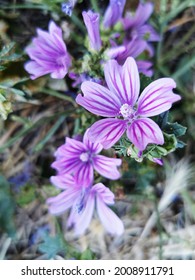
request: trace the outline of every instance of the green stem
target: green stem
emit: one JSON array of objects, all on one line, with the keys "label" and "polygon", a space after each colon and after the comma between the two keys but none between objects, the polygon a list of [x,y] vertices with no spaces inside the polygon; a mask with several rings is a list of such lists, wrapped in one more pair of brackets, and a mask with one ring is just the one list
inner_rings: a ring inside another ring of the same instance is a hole
[{"label": "green stem", "polygon": [[195,66],[195,57],[194,57],[186,63],[184,67],[183,65],[183,67],[178,69],[173,75],[173,78],[176,79],[177,79],[186,72],[190,69],[190,68]]},{"label": "green stem", "polygon": [[75,109],[73,110],[69,110],[65,112],[61,112],[53,115],[50,117],[45,117],[41,119],[40,119],[36,122],[27,126],[26,124],[14,137],[9,140],[3,145],[0,148],[0,153],[2,153],[6,150],[5,149],[11,146],[22,137],[24,136],[32,130],[44,124],[49,120],[52,120],[57,118],[55,117],[62,115],[67,116],[71,114],[71,113],[75,113]]},{"label": "green stem", "polygon": [[[193,26],[178,43],[174,48],[163,57],[161,58],[159,62],[162,63],[171,59],[181,53],[185,51],[183,47],[188,39],[191,37],[195,30],[195,26]],[[193,45],[194,47],[194,44]]]},{"label": "green stem", "polygon": [[34,152],[38,152],[43,149],[45,145],[50,139],[52,137],[59,127],[64,121],[66,117],[67,116],[61,116],[52,127],[46,135],[33,149]]},{"label": "green stem", "polygon": [[99,13],[100,12],[99,7],[97,2],[99,1],[95,0],[90,0],[91,4],[92,7],[94,11]]},{"label": "green stem", "polygon": [[43,93],[59,98],[69,102],[75,107],[77,107],[77,105],[74,100],[70,97],[64,94],[62,94],[54,90],[45,88],[41,88],[43,89],[39,90]]}]

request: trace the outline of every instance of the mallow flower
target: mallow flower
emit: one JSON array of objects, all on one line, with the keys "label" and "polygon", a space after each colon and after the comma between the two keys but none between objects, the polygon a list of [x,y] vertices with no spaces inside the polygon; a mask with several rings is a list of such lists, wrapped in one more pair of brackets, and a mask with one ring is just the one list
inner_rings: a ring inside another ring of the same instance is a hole
[{"label": "mallow flower", "polygon": [[[127,42],[126,39],[123,44],[124,45],[118,46],[116,44],[112,43],[112,47],[108,50],[107,50],[106,54],[109,58],[117,60],[118,63],[122,65],[126,60],[129,57],[137,58],[146,48],[147,46],[147,42],[142,39],[137,38],[133,38],[133,39]],[[140,59],[136,60],[139,72],[149,77],[153,75],[153,70],[151,69],[152,65],[151,61],[139,60]]]},{"label": "mallow flower", "polygon": [[102,183],[98,183],[87,188],[85,182],[83,182],[84,186],[72,176],[67,174],[63,175],[51,177],[51,181],[57,188],[62,189],[61,193],[54,197],[47,199],[49,210],[51,214],[58,215],[71,208],[70,216],[67,222],[67,227],[73,227],[76,235],[80,235],[84,233],[88,227],[93,216],[95,207],[99,218],[107,232],[113,235],[120,235],[124,232],[124,227],[122,222],[117,216],[107,205],[114,205],[114,194],[106,187]]},{"label": "mallow flower", "polygon": [[53,21],[50,21],[49,26],[49,32],[39,29],[37,31],[38,36],[32,40],[32,44],[26,48],[26,52],[32,60],[27,62],[24,67],[27,72],[31,74],[31,79],[35,79],[39,77],[47,74],[51,74],[51,77],[55,79],[60,79],[64,78],[67,73],[69,68],[71,65],[71,59],[66,47],[66,45],[63,40],[62,32],[61,28],[56,25]]},{"label": "mallow flower", "polygon": [[121,159],[114,158],[110,158],[99,154],[104,147],[100,144],[91,142],[88,137],[89,129],[84,133],[83,142],[73,139],[66,137],[66,143],[59,147],[55,153],[56,159],[52,164],[52,167],[56,169],[59,175],[66,174],[74,174],[76,180],[80,182],[80,183],[84,182],[86,188],[93,182],[94,176],[94,169],[100,174],[105,177],[114,180],[118,179],[121,175],[116,167],[121,165]]},{"label": "mallow flower", "polygon": [[106,10],[103,21],[103,25],[105,28],[109,28],[116,24],[121,18],[122,16],[126,1],[127,0],[110,0],[109,4]]},{"label": "mallow flower", "polygon": [[126,32],[126,39],[129,40],[136,38],[144,39],[147,41],[147,45],[146,50],[148,50],[151,56],[152,54],[153,56],[153,49],[149,43],[149,42],[153,42],[161,40],[159,35],[150,24],[147,23],[147,22],[151,15],[153,11],[153,3],[148,2],[146,3],[139,3],[138,7],[134,15],[128,12],[122,20],[123,26]]},{"label": "mallow flower", "polygon": [[92,113],[106,118],[107,119],[102,119],[94,123],[89,130],[89,138],[92,142],[101,143],[104,148],[107,149],[113,146],[121,137],[126,132],[127,136],[130,140],[137,148],[141,153],[149,143],[163,145],[164,141],[163,133],[157,124],[153,120],[149,118],[157,115],[170,109],[173,103],[180,100],[180,96],[172,92],[172,89],[176,87],[174,80],[170,78],[162,78],[155,81],[148,85],[139,96],[140,86],[140,82],[138,70],[135,60],[129,56],[122,67],[114,59],[107,62],[104,68],[104,72],[105,78],[108,88],[93,82],[83,82],[81,86],[83,95],[79,94],[76,99],[76,102]]},{"label": "mallow flower", "polygon": [[88,12],[84,11],[82,13],[84,22],[88,32],[89,41],[90,45],[90,47],[92,50],[99,51],[101,48],[102,43],[101,42],[99,26],[100,21],[100,17],[98,13],[95,13],[90,10]]}]

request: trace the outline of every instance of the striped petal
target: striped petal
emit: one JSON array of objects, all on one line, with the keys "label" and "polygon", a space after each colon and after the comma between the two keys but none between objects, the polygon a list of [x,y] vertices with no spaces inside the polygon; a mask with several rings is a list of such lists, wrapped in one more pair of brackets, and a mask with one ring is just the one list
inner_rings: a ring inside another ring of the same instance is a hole
[{"label": "striped petal", "polygon": [[100,220],[107,232],[108,232],[113,235],[121,235],[124,231],[124,227],[122,222],[117,216],[103,201],[98,195],[97,198],[97,210]]},{"label": "striped petal", "polygon": [[53,214],[58,215],[62,213],[71,207],[80,194],[80,189],[76,188],[66,190],[54,197],[47,199],[47,203],[49,208],[50,213]]},{"label": "striped petal", "polygon": [[119,170],[118,172],[117,166],[120,166],[122,161],[121,160],[121,159],[110,158],[100,155],[98,155],[94,157],[93,162],[94,169],[100,174],[104,177],[114,180],[115,180],[121,177]]},{"label": "striped petal", "polygon": [[83,142],[86,147],[91,153],[95,153],[96,154],[100,153],[103,148],[103,146],[102,145],[98,143],[94,143],[90,141],[89,137],[88,133],[89,135],[89,130],[88,128],[84,135],[83,140]]},{"label": "striped petal", "polygon": [[173,93],[172,89],[176,87],[176,84],[173,79],[169,78],[163,78],[155,81],[148,85],[144,90],[140,96],[138,101],[137,110],[137,114],[144,117],[154,116],[166,111],[170,109],[173,103],[181,99],[182,98],[178,95]]},{"label": "striped petal", "polygon": [[78,168],[77,169],[75,173],[75,178],[77,182],[79,182],[80,185],[86,188],[90,186],[93,182],[94,176],[93,171],[93,167],[91,163],[89,162],[85,162]]},{"label": "striped petal", "polygon": [[130,57],[128,58],[127,58],[122,68],[115,60],[109,60],[105,66],[104,70],[106,82],[111,92],[115,94],[115,96],[117,96],[120,101],[120,105],[126,103],[130,105],[134,105],[137,99],[139,92],[140,86],[139,75],[136,63],[134,59]]},{"label": "striped petal", "polygon": [[164,142],[164,138],[162,132],[157,124],[152,120],[148,118],[141,118],[132,122],[132,123],[127,129],[127,135],[128,137],[131,141],[139,150],[139,151],[143,151],[149,143],[150,144],[158,144],[162,145]]},{"label": "striped petal", "polygon": [[50,179],[51,183],[56,186],[56,187],[60,189],[64,189],[76,187],[76,184],[73,176],[68,174],[64,175],[51,176]]},{"label": "striped petal", "polygon": [[101,143],[104,148],[107,149],[112,147],[120,138],[124,133],[126,129],[126,121],[112,118],[106,118],[108,119],[103,119],[98,121],[92,125],[89,131],[89,137],[92,142],[96,142]]},{"label": "striped petal", "polygon": [[113,117],[118,116],[120,109],[120,105],[121,107],[120,101],[117,96],[106,88],[96,83],[88,81],[82,83],[81,88],[82,91],[84,95],[79,94],[76,99],[76,102],[92,113],[100,116],[109,117]]},{"label": "striped petal", "polygon": [[[93,215],[95,203],[94,196],[93,194],[89,194],[89,196],[86,203],[85,209],[81,213],[77,213],[71,217],[72,221],[72,222],[74,225],[74,230],[76,235],[81,235],[85,232],[89,225],[91,221]],[[70,221],[67,222],[70,224]]]}]

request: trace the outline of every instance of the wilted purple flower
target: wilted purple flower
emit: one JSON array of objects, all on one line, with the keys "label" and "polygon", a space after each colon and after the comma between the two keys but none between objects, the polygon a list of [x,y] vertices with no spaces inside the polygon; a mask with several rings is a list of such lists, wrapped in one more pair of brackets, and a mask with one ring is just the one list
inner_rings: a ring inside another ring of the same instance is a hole
[{"label": "wilted purple flower", "polygon": [[[122,65],[126,60],[129,57],[137,58],[146,48],[146,43],[143,39],[135,38],[128,42],[123,42],[125,43],[121,46],[114,45],[106,52],[107,56],[111,58],[116,59],[118,63]],[[147,76],[152,76],[153,72],[151,69],[152,65],[152,63],[148,61],[138,60],[136,60],[139,72],[142,73]]]},{"label": "wilted purple flower", "polygon": [[61,8],[63,12],[69,16],[73,15],[72,14],[73,9],[77,1],[75,0],[69,0],[66,2],[61,4]]},{"label": "wilted purple flower", "polygon": [[116,167],[121,165],[121,159],[111,158],[102,155],[98,155],[103,148],[101,144],[91,142],[88,137],[88,129],[84,135],[83,142],[77,141],[77,140],[66,137],[66,143],[58,148],[55,154],[57,160],[53,162],[52,167],[56,169],[59,173],[59,175],[64,174],[74,174],[77,181],[81,182],[85,182],[87,188],[93,182],[94,174],[94,169],[100,174],[105,177],[114,180],[119,178],[120,174]]},{"label": "wilted purple flower", "polygon": [[70,175],[64,175],[60,176],[55,176],[51,177],[51,181],[59,188],[64,189],[61,193],[55,197],[52,197],[47,200],[49,206],[49,210],[51,214],[59,215],[63,212],[71,208],[71,212],[67,224],[68,227],[73,227],[76,235],[82,235],[88,227],[92,218],[94,212],[95,204],[98,215],[101,221],[107,232],[113,235],[120,235],[123,233],[124,229],[122,222],[116,215],[107,205],[114,205],[114,194],[106,187],[101,183],[96,184],[92,187],[86,188],[86,183],[84,183],[84,187],[78,182]]},{"label": "wilted purple flower", "polygon": [[89,38],[90,45],[91,49],[98,51],[100,50],[102,45],[101,42],[99,26],[99,14],[97,13],[95,13],[90,10],[87,12],[83,11],[85,12],[82,13],[85,25],[87,29]]},{"label": "wilted purple flower", "polygon": [[67,49],[62,36],[62,30],[52,21],[50,21],[49,26],[49,32],[44,31],[40,29],[37,30],[38,37],[34,38],[32,42],[32,45],[26,48],[26,52],[30,57],[32,61],[25,63],[25,70],[31,74],[31,79],[35,79],[39,77],[50,73],[52,78],[57,79],[62,79],[66,75],[71,64],[71,59],[67,51]]},{"label": "wilted purple flower", "polygon": [[[148,3],[142,4],[144,3],[139,3],[139,5],[134,16],[131,15],[131,13],[127,13],[125,18],[123,19],[122,20],[124,28],[126,31],[126,37],[127,39],[140,38],[144,39],[148,42],[156,41],[160,41],[160,37],[151,25],[146,23],[153,11],[153,5],[152,3]],[[153,52],[150,45],[147,43],[147,48],[150,54],[151,56]]]},{"label": "wilted purple flower", "polygon": [[104,73],[108,88],[102,86],[93,82],[84,82],[81,87],[84,95],[79,94],[76,99],[77,103],[81,105],[89,111],[100,116],[107,117],[107,119],[102,119],[93,124],[89,131],[89,137],[92,142],[95,141],[101,143],[105,149],[108,149],[118,141],[125,131],[127,132],[127,136],[136,147],[141,151],[143,151],[149,143],[160,144],[161,146],[164,142],[164,138],[162,132],[157,124],[152,120],[148,118],[159,114],[170,109],[173,102],[180,100],[180,96],[172,92],[172,89],[176,87],[174,80],[170,78],[164,78],[156,80],[147,86],[138,98],[140,87],[139,73],[134,59],[130,57],[126,61],[122,67],[114,60],[108,61],[104,68]]},{"label": "wilted purple flower", "polygon": [[113,26],[115,24],[121,19],[123,12],[126,1],[127,0],[110,0],[109,6],[108,6],[104,16],[103,24],[105,28],[109,28]]}]

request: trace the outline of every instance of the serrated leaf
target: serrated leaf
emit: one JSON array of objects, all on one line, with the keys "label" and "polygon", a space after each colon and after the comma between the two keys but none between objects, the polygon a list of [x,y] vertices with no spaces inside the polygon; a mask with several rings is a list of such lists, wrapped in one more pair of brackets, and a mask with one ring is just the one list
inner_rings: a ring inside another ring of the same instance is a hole
[{"label": "serrated leaf", "polygon": [[59,252],[64,252],[66,248],[64,243],[60,235],[57,235],[53,237],[49,236],[48,233],[45,233],[43,237],[43,243],[38,246],[40,252],[47,254],[48,258],[51,259],[55,257]]},{"label": "serrated leaf", "polygon": [[167,153],[167,154],[172,152],[175,151],[175,150],[177,146],[177,140],[174,134],[170,134],[164,133],[164,141],[165,141],[162,147],[165,149],[166,149]]},{"label": "serrated leaf", "polygon": [[184,148],[186,145],[187,144],[182,141],[180,139],[177,143],[177,148]]},{"label": "serrated leaf", "polygon": [[179,137],[185,134],[187,129],[187,128],[181,125],[176,122],[174,123],[167,123],[166,128],[165,127],[167,133],[173,134],[177,137]]}]

